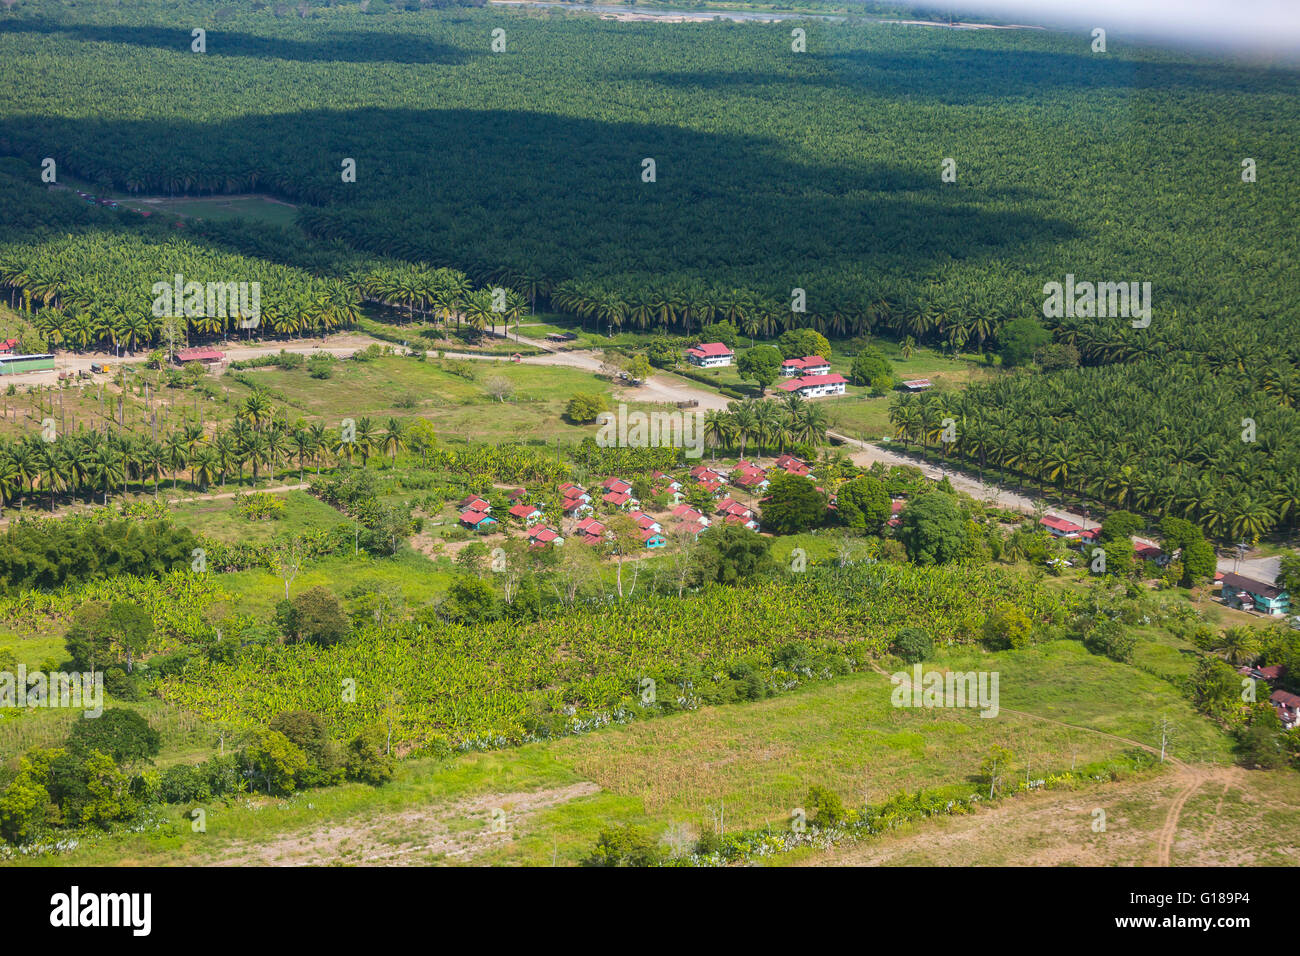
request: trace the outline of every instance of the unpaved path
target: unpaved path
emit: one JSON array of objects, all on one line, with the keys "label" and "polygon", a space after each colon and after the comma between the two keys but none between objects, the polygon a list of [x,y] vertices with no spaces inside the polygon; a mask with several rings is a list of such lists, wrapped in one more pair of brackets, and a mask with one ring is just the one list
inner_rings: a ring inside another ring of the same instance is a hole
[{"label": "unpaved path", "polygon": [[541,811],[599,792],[595,783],[584,782],[557,788],[524,792],[484,794],[452,803],[435,804],[369,815],[280,834],[266,842],[239,841],[220,851],[207,865],[255,865],[292,866],[342,864],[369,866],[401,866],[464,862],[519,837],[530,828],[532,818]]},{"label": "unpaved path", "polygon": [[[1138,777],[1074,791],[1041,789],[963,816],[935,818],[876,838],[804,858],[801,866],[887,866],[910,865],[953,866],[1164,866],[1173,861],[1158,852],[1170,820],[1176,821],[1178,839],[1170,841],[1178,866],[1223,866],[1296,865],[1300,860],[1300,818],[1295,813],[1296,787],[1289,777],[1233,767],[1194,767],[1189,770],[1222,785],[1224,794],[1232,792],[1231,801],[1188,790],[1189,779],[1183,774]],[[1100,810],[1104,811],[1105,829],[1094,829]],[[1170,804],[1181,798],[1178,815],[1170,814]]]}]

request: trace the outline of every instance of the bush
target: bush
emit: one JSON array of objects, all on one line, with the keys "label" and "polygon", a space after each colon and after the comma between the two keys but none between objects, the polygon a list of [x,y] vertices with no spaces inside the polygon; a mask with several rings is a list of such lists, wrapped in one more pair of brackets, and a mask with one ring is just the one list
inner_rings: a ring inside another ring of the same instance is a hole
[{"label": "bush", "polygon": [[601,830],[591,854],[583,861],[583,865],[595,867],[641,867],[654,866],[661,862],[665,854],[649,834],[639,827],[625,825]]},{"label": "bush", "polygon": [[338,599],[326,588],[318,586],[301,593],[290,601],[282,601],[277,605],[275,620],[287,642],[308,642],[323,646],[329,646],[340,642],[349,635],[351,628],[350,623]]},{"label": "bush", "polygon": [[324,717],[309,711],[297,710],[277,714],[269,723],[269,729],[282,734],[306,755],[307,767],[297,775],[297,786],[303,788],[325,786],[341,782],[344,775],[343,759],[339,745],[329,737]]},{"label": "bush", "polygon": [[374,785],[380,785],[392,779],[395,773],[395,760],[387,751],[384,731],[377,727],[371,727],[359,734],[348,743],[345,753],[345,771],[347,779]]},{"label": "bush", "polygon": [[309,762],[306,754],[282,733],[267,728],[257,730],[253,739],[241,752],[241,759],[248,771],[248,777],[268,794],[283,795],[293,792],[301,775],[308,769]]},{"label": "bush", "polygon": [[896,634],[893,645],[895,650],[907,663],[912,664],[928,660],[933,653],[934,647],[933,639],[930,634],[921,628],[909,627],[901,630]]},{"label": "bush", "polygon": [[1016,605],[1004,603],[998,606],[986,619],[983,628],[983,640],[990,649],[1019,649],[1029,646],[1032,641],[1033,623],[1025,612]]},{"label": "bush", "polygon": [[837,792],[825,787],[814,785],[809,790],[805,801],[806,805],[805,809],[815,814],[814,821],[819,827],[824,828],[832,827],[844,820],[846,815],[845,808],[842,800]]},{"label": "bush", "polygon": [[608,409],[608,403],[604,395],[598,394],[577,393],[570,398],[566,406],[566,416],[572,423],[583,424],[595,422],[599,414]]},{"label": "bush", "polygon": [[331,378],[335,359],[330,353],[319,353],[311,356],[307,361],[307,369],[310,376],[314,379],[324,380]]}]

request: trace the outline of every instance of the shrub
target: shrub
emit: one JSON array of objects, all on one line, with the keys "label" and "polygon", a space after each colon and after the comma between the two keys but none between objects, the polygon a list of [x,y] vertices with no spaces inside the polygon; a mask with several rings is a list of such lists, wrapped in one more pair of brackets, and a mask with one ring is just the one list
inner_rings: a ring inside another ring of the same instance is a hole
[{"label": "shrub", "polygon": [[1033,631],[1033,623],[1021,608],[1012,604],[1003,603],[987,616],[983,628],[983,638],[989,649],[1019,649],[1030,645]]},{"label": "shrub", "polygon": [[815,821],[818,826],[824,828],[833,826],[843,821],[846,815],[845,808],[839,794],[833,790],[815,784],[809,790],[805,801],[806,809],[815,813]]},{"label": "shrub", "polygon": [[896,634],[893,645],[896,652],[909,664],[917,663],[929,659],[933,652],[934,647],[933,640],[930,634],[921,628],[909,627],[901,630]]},{"label": "shrub", "polygon": [[604,829],[599,834],[592,852],[583,862],[584,866],[603,867],[643,867],[656,865],[664,859],[662,850],[649,834],[640,827],[625,825]]}]

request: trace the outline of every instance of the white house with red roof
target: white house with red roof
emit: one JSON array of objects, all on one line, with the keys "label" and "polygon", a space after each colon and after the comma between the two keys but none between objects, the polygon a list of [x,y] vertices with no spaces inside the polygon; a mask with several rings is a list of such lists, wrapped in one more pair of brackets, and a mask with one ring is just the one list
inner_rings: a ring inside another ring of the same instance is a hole
[{"label": "white house with red roof", "polygon": [[592,516],[579,521],[576,526],[577,532],[589,543],[599,543],[605,541],[606,527]]},{"label": "white house with red roof", "polygon": [[1054,515],[1046,515],[1040,521],[1040,525],[1048,530],[1053,537],[1060,538],[1078,538],[1083,531],[1083,527],[1070,520]]},{"label": "white house with red roof", "polygon": [[573,517],[581,517],[589,514],[594,510],[592,505],[587,501],[580,498],[567,498],[562,501],[561,510],[566,516]]},{"label": "white house with red roof", "polygon": [[782,375],[787,378],[791,377],[813,375],[825,375],[831,373],[831,367],[829,362],[819,356],[807,356],[800,358],[791,358],[783,361],[781,369]]},{"label": "white house with red roof", "polygon": [[683,489],[681,482],[669,475],[660,471],[656,471],[651,475],[655,485],[671,492],[679,492]]},{"label": "white house with red roof", "polygon": [[719,342],[701,343],[687,350],[686,355],[689,362],[694,365],[704,368],[722,367],[730,365],[734,357],[734,352],[723,343]]},{"label": "white house with red roof", "polygon": [[753,511],[745,505],[730,498],[725,498],[717,503],[717,510],[719,514],[728,515],[737,515],[747,517],[753,517]]},{"label": "white house with red roof", "polygon": [[767,478],[764,470],[742,459],[731,472],[729,477],[733,484],[750,491],[757,492],[766,491],[770,483]]},{"label": "white house with red roof", "polygon": [[477,495],[470,495],[458,502],[458,508],[463,511],[477,511],[486,514],[490,514],[491,510],[491,505],[487,500]]},{"label": "white house with red roof", "polygon": [[661,524],[651,516],[641,511],[633,511],[628,516],[636,523],[641,530],[651,530],[655,532],[661,532],[662,528]]},{"label": "white house with red roof", "polygon": [[630,494],[625,492],[610,491],[602,496],[602,501],[608,505],[626,510],[630,508],[635,508],[639,507],[639,501]]},{"label": "white house with red roof", "polygon": [[1278,715],[1284,729],[1288,730],[1300,724],[1300,696],[1283,690],[1274,690],[1269,699],[1277,710]]},{"label": "white house with red roof", "polygon": [[513,517],[523,522],[526,527],[530,527],[542,518],[542,512],[536,506],[528,504],[520,503],[513,506],[509,509],[509,514]]},{"label": "white house with red roof", "polygon": [[739,523],[756,531],[760,527],[753,511],[745,505],[728,498],[718,503],[718,513],[726,523]]},{"label": "white house with red roof", "polygon": [[710,520],[700,512],[688,504],[682,504],[672,510],[671,514],[676,518],[687,523],[697,523],[704,527],[708,527]]},{"label": "white house with red roof", "polygon": [[0,354],[9,354],[15,352],[19,343],[19,339],[15,338],[8,338],[0,342]]},{"label": "white house with red roof", "polygon": [[786,392],[796,392],[801,396],[808,399],[845,394],[848,383],[846,379],[837,373],[809,375],[798,378],[791,378],[776,385],[776,389]]},{"label": "white house with red roof", "polygon": [[776,459],[775,465],[787,473],[793,475],[800,477],[811,477],[811,468],[807,463],[796,457],[788,454],[784,454]]},{"label": "white house with red roof", "polygon": [[618,493],[626,493],[631,492],[632,488],[631,484],[619,478],[611,477],[602,482],[602,486],[606,491],[610,491]]},{"label": "white house with red roof", "polygon": [[573,483],[566,483],[559,486],[559,490],[563,498],[578,498],[589,503],[592,499],[584,487]]},{"label": "white house with red roof", "polygon": [[722,496],[726,494],[726,486],[720,478],[715,480],[704,480],[700,481],[697,487],[707,492],[715,498]]},{"label": "white house with red roof", "polygon": [[534,547],[543,547],[549,544],[558,546],[563,544],[563,538],[556,531],[545,525],[537,525],[528,531],[529,544]]}]

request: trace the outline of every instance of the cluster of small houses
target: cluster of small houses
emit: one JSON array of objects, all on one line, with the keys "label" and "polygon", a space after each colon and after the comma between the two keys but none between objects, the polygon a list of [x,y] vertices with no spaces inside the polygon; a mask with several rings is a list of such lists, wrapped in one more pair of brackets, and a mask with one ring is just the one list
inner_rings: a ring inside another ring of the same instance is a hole
[{"label": "cluster of small houses", "polygon": [[[1284,617],[1290,613],[1289,593],[1278,586],[1233,573],[1216,572],[1213,583],[1221,589],[1221,597],[1226,606],[1239,610],[1252,611],[1269,616]],[[1098,540],[1099,528],[1089,529],[1067,519],[1051,515],[1042,518],[1040,523],[1053,537],[1078,541],[1083,549]],[[1135,541],[1135,556],[1141,560],[1149,560],[1163,567],[1171,560],[1156,544],[1140,540]]]},{"label": "cluster of small houses", "polygon": [[[651,477],[656,494],[666,494],[672,501],[671,517],[676,521],[675,528],[696,538],[715,522],[739,524],[756,531],[761,530],[754,509],[730,496],[729,485],[759,496],[769,488],[768,471],[743,459],[730,469],[700,465],[692,468],[686,482],[656,470]],[[624,512],[638,526],[645,549],[665,548],[667,541],[661,521],[642,510],[641,502],[635,497],[631,483],[620,477],[609,477],[594,492],[572,482],[559,486],[560,510],[566,519],[574,520],[573,535],[592,545],[612,539],[612,532],[594,515],[596,495],[606,507]],[[511,490],[507,497],[511,504],[508,514],[525,528],[532,546],[561,545],[564,541],[560,531],[543,523],[543,508],[523,501],[525,488]],[[471,495],[458,502],[460,526],[483,534],[499,529],[498,519],[491,514],[491,504],[481,496]],[[772,467],[785,473],[805,477],[813,477],[809,464],[792,455],[781,455]],[[689,488],[701,488],[715,500],[713,516],[707,516],[685,501]]]}]

